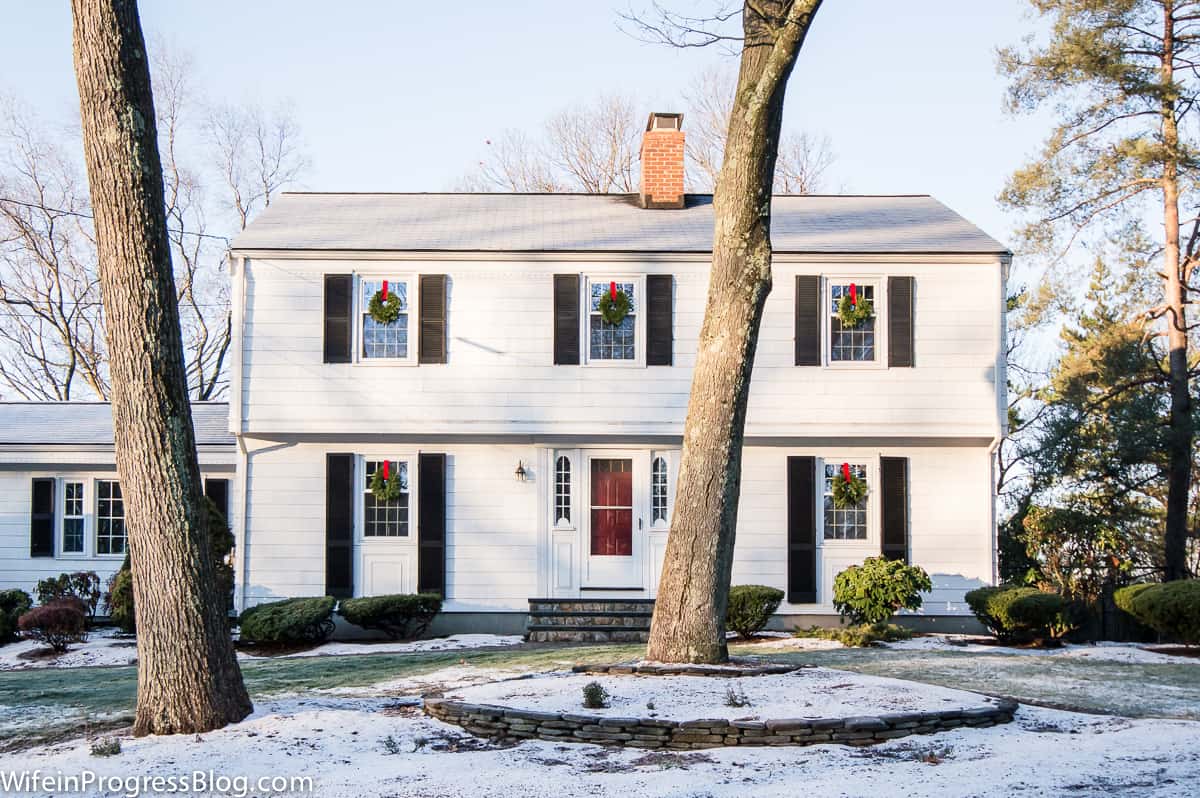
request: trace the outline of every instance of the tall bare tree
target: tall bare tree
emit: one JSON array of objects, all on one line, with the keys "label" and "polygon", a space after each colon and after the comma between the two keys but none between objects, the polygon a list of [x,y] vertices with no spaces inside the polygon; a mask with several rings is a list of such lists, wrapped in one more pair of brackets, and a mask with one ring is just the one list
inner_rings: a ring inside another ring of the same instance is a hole
[{"label": "tall bare tree", "polygon": [[[690,191],[712,192],[721,167],[736,85],[736,76],[733,72],[713,66],[699,75],[684,96],[688,120],[688,133],[686,143],[687,171],[686,175]],[[784,131],[779,145],[773,185],[775,194],[814,194],[826,190],[827,173],[836,159],[829,138],[802,131]]]},{"label": "tall bare tree", "polygon": [[1052,22],[1048,39],[1001,52],[1001,67],[1013,78],[1009,96],[1015,110],[1034,110],[1055,101],[1059,120],[1039,156],[1012,176],[1001,200],[1034,216],[1026,232],[1029,240],[1061,255],[1082,236],[1137,231],[1148,218],[1162,226],[1151,262],[1162,280],[1162,301],[1147,310],[1148,335],[1167,339],[1166,373],[1170,382],[1168,492],[1165,537],[1167,579],[1179,579],[1189,575],[1186,554],[1194,427],[1190,380],[1195,366],[1188,354],[1190,328],[1186,316],[1191,281],[1200,258],[1200,209],[1196,189],[1200,142],[1196,136],[1197,104],[1200,100],[1200,3],[1196,0],[1030,0],[1034,9]]},{"label": "tall bare tree", "polygon": [[[685,427],[675,503],[647,653],[649,660],[710,663],[727,660],[725,622],[739,499],[744,426],[756,346],[765,300],[771,288],[771,199],[787,81],[822,0],[752,0],[741,9],[742,27],[740,69],[714,201],[713,255],[705,314],[700,334]],[[740,37],[710,27],[722,19],[701,20],[660,9],[656,20],[635,19],[645,36],[678,46],[736,40]]]},{"label": "tall bare tree", "polygon": [[126,510],[138,627],[138,692],[134,734],[204,732],[244,718],[252,709],[234,653],[224,604],[216,589],[201,488],[168,234],[155,115],[146,49],[135,0],[72,0],[74,60],[80,99],[84,152],[89,178],[110,358],[116,460]]},{"label": "tall bare tree", "polygon": [[0,106],[0,378],[18,397],[34,400],[69,400],[75,398],[107,398],[109,389],[98,276],[94,269],[94,253],[86,188],[61,143],[39,126],[15,101],[5,99]]}]

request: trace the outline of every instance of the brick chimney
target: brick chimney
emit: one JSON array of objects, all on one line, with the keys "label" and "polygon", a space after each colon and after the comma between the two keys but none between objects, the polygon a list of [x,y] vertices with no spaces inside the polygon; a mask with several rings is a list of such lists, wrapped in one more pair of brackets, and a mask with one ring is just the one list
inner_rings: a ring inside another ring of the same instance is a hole
[{"label": "brick chimney", "polygon": [[648,209],[680,209],[684,207],[684,134],[681,129],[683,115],[679,113],[650,113],[640,150],[641,170],[641,184],[639,195],[641,207]]}]

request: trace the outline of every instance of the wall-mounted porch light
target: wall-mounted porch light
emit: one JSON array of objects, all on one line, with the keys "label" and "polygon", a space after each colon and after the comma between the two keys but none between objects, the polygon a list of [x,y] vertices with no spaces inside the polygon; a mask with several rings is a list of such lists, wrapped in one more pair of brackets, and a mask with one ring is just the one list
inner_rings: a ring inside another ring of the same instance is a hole
[{"label": "wall-mounted porch light", "polygon": [[529,473],[523,465],[523,464],[519,459],[515,472],[515,477],[517,481],[522,482],[528,481]]}]

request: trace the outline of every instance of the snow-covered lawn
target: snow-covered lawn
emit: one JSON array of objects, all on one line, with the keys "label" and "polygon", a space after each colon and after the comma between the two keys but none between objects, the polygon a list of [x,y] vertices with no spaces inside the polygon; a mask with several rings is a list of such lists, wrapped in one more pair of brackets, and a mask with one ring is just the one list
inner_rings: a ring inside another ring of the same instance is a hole
[{"label": "snow-covered lawn", "polygon": [[[778,719],[802,717],[845,717],[896,712],[961,709],[983,706],[984,698],[974,693],[823,668],[806,668],[789,674],[738,678],[703,676],[619,676],[560,673],[529,679],[499,682],[455,691],[444,696],[476,704],[488,704],[550,712],[565,712],[602,717],[648,717],[665,720],[728,719]],[[598,682],[610,696],[610,707],[599,711],[581,708],[582,689],[591,682]],[[729,706],[726,700],[728,689],[749,703],[743,706]]]},{"label": "snow-covered lawn", "polygon": [[[422,716],[410,699],[315,695],[258,701],[254,716],[241,723],[210,734],[121,740],[122,754],[107,758],[91,757],[89,741],[76,741],[0,756],[0,771],[40,769],[44,773],[76,774],[88,769],[104,777],[169,776],[201,771],[232,777],[311,776],[317,796],[356,798],[373,796],[566,798],[609,795],[672,796],[880,796],[1101,796],[1128,794],[1146,798],[1193,795],[1200,772],[1200,723],[1091,716],[1037,708],[1022,708],[1013,724],[903,739],[863,749],[826,745],[803,748],[729,748],[687,752],[649,752],[537,741],[496,745]],[[461,682],[462,672],[426,674],[429,684],[445,676],[448,690]],[[617,677],[647,681],[661,677]]]},{"label": "snow-covered lawn", "polygon": [[[22,640],[0,648],[0,670],[16,670],[55,667],[62,668],[89,666],[113,666],[134,665],[137,660],[136,643],[132,637],[122,636],[113,628],[101,628],[90,633],[86,642],[72,645],[67,653],[55,656],[33,640]],[[287,654],[281,657],[303,657],[430,652],[513,646],[523,642],[522,637],[513,635],[463,634],[440,638],[403,642],[380,642],[358,643],[328,642],[307,650]],[[240,651],[237,656],[243,661],[282,658],[256,655]]]}]

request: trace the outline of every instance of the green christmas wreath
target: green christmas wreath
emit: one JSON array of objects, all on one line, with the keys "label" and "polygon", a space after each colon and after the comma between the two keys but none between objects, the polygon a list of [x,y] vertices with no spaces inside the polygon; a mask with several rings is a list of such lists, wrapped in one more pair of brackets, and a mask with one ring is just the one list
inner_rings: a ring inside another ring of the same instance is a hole
[{"label": "green christmas wreath", "polygon": [[838,305],[838,319],[844,329],[853,329],[874,316],[873,304],[871,300],[861,296],[857,297],[857,302],[852,302],[849,294],[844,294],[841,298]]},{"label": "green christmas wreath", "polygon": [[842,472],[835,475],[832,482],[832,494],[834,506],[838,509],[849,509],[858,507],[867,495],[867,487],[864,480],[851,472],[848,481]]},{"label": "green christmas wreath", "polygon": [[382,291],[377,291],[369,301],[368,312],[371,318],[379,324],[390,325],[398,319],[401,309],[401,300],[395,292],[389,292],[386,301],[382,295]]},{"label": "green christmas wreath", "polygon": [[624,290],[618,289],[615,293],[615,299],[613,292],[607,291],[602,294],[599,303],[599,311],[604,322],[614,326],[619,325],[627,316],[631,309],[631,302],[629,296]]},{"label": "green christmas wreath", "polygon": [[373,473],[369,487],[377,502],[390,502],[399,499],[404,491],[404,486],[401,480],[398,468],[390,469],[390,475],[385,479],[383,475],[383,469],[380,465]]}]

